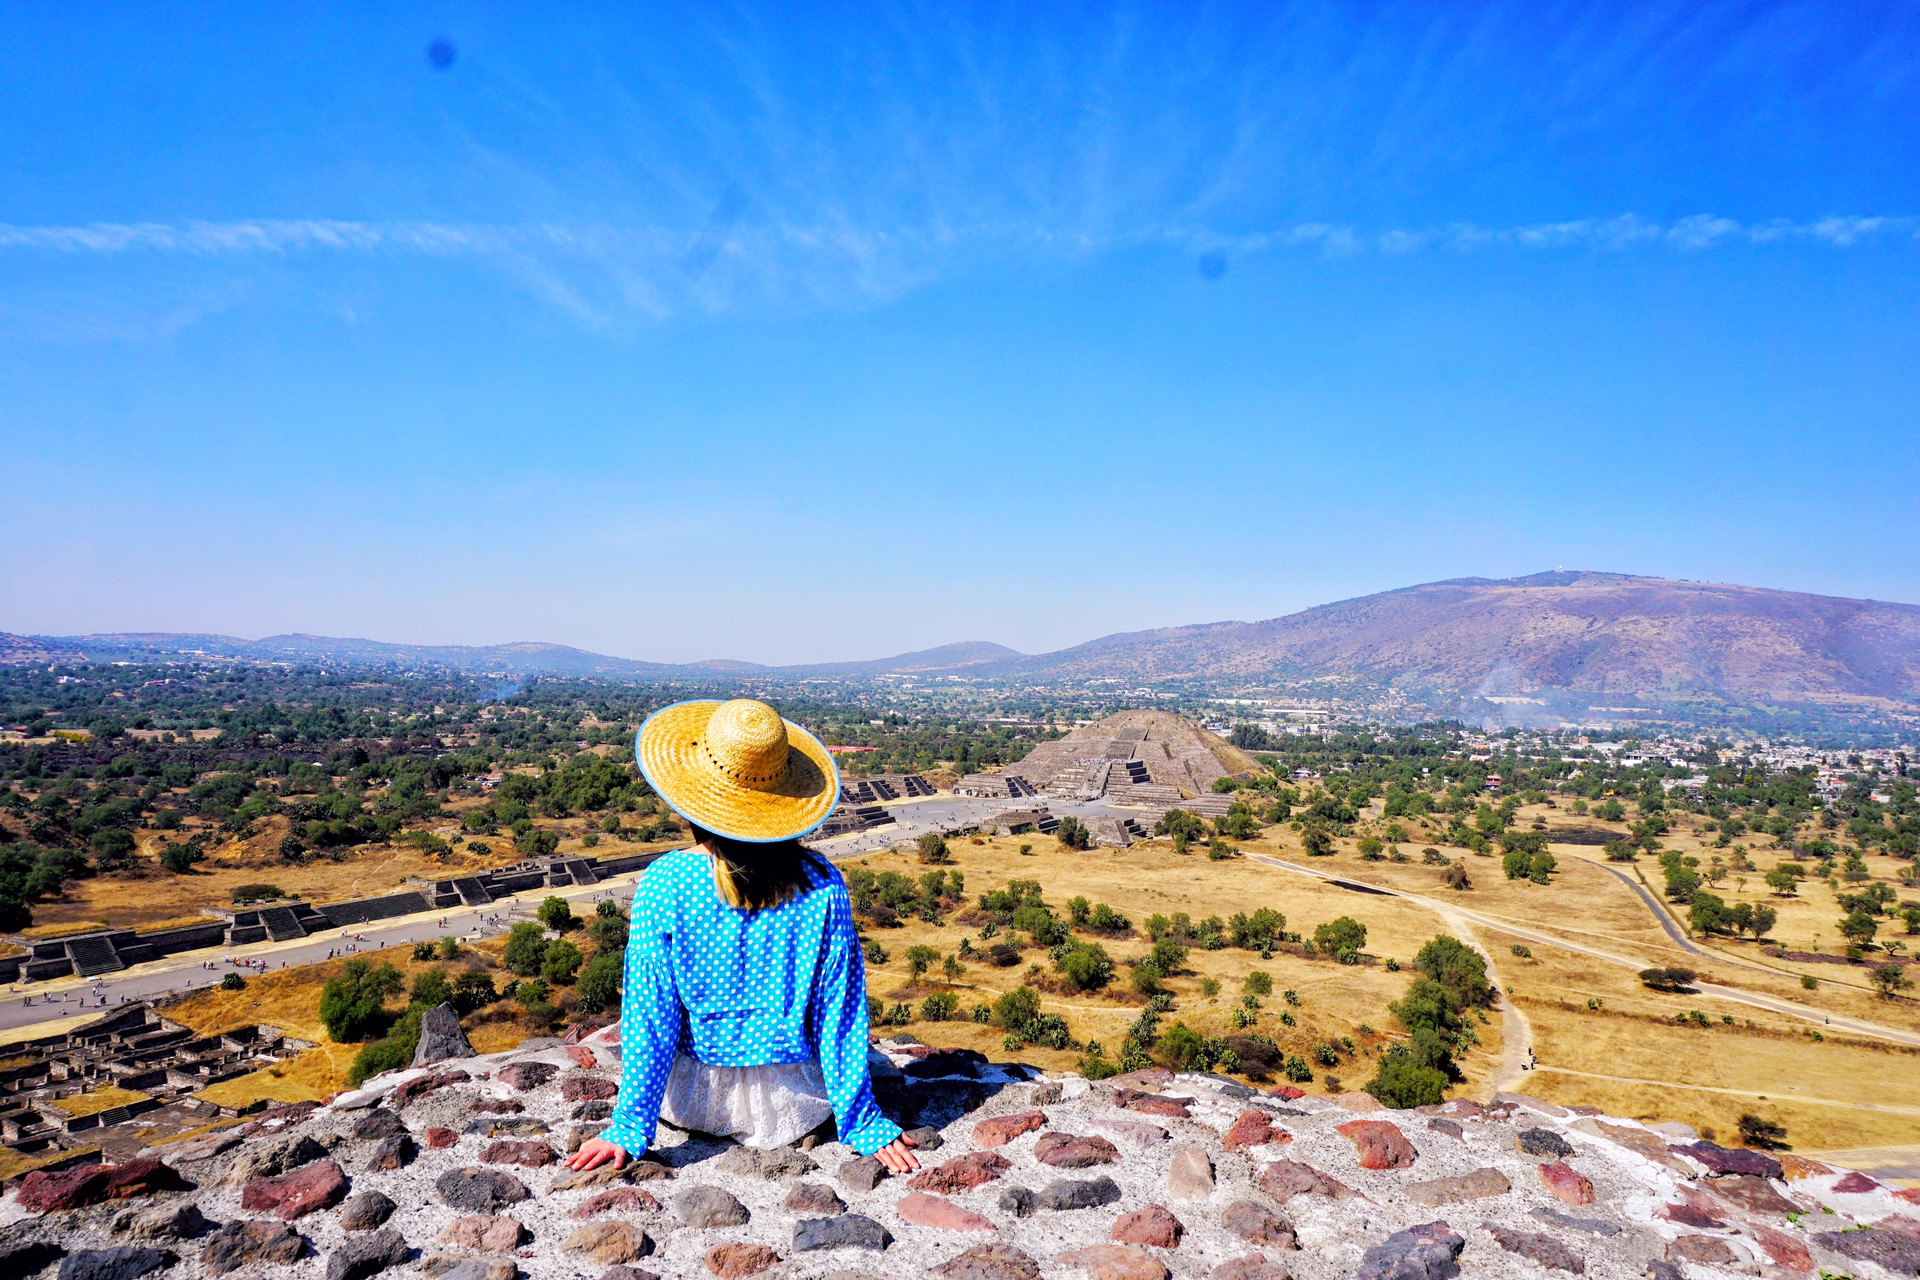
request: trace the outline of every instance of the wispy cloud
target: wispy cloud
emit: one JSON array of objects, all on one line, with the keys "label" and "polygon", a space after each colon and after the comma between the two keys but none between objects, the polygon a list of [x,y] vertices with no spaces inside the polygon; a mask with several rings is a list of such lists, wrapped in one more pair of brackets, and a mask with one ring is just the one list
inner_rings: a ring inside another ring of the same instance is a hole
[{"label": "wispy cloud", "polygon": [[595,325],[627,311],[665,317],[687,310],[721,311],[756,301],[815,307],[874,304],[985,263],[1025,257],[1081,258],[1153,244],[1198,256],[1214,275],[1222,262],[1284,252],[1393,256],[1417,253],[1703,251],[1738,246],[1804,245],[1843,249],[1865,244],[1920,240],[1920,218],[1909,216],[1835,216],[1806,221],[1745,222],[1706,214],[1662,222],[1630,214],[1496,228],[1466,223],[1380,230],[1320,221],[1231,234],[1195,224],[1098,231],[1017,222],[879,230],[843,224],[740,225],[731,212],[691,231],[644,225],[533,223],[513,225],[284,219],[184,223],[98,223],[79,226],[0,226],[0,254],[105,257],[148,255],[229,259],[376,254],[481,261],[509,276],[534,295]]}]

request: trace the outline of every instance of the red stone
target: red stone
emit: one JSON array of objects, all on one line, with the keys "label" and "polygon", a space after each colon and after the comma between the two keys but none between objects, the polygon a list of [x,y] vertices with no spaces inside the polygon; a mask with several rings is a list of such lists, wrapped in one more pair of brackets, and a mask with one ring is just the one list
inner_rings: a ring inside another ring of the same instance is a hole
[{"label": "red stone", "polygon": [[975,1125],[972,1136],[977,1145],[984,1147],[999,1147],[1024,1134],[1042,1128],[1048,1120],[1043,1111],[1034,1110],[982,1120]]},{"label": "red stone", "polygon": [[450,1071],[430,1074],[405,1081],[392,1091],[391,1100],[394,1107],[403,1108],[411,1101],[449,1085],[466,1081],[472,1078],[463,1070],[456,1069]]},{"label": "red stone", "polygon": [[660,1207],[656,1199],[646,1191],[631,1187],[616,1187],[594,1195],[573,1211],[571,1216],[576,1219],[585,1219],[607,1211],[637,1212],[656,1212]]},{"label": "red stone", "polygon": [[1157,1204],[1144,1209],[1124,1214],[1114,1224],[1109,1237],[1116,1242],[1170,1249],[1177,1247],[1184,1232],[1184,1225],[1169,1211]]},{"label": "red stone", "polygon": [[1874,1179],[1856,1171],[1851,1171],[1835,1183],[1831,1190],[1838,1193],[1855,1194],[1869,1193],[1879,1188],[1880,1184]]},{"label": "red stone", "polygon": [[1010,1161],[994,1152],[973,1152],[924,1170],[907,1183],[911,1190],[951,1194],[972,1189],[1001,1176],[1013,1167]]},{"label": "red stone", "polygon": [[1250,1109],[1240,1113],[1223,1138],[1224,1146],[1231,1151],[1245,1151],[1253,1147],[1268,1144],[1283,1144],[1291,1141],[1291,1136],[1273,1126],[1271,1117],[1265,1112],[1255,1109]]},{"label": "red stone", "polygon": [[1378,1112],[1385,1109],[1384,1104],[1369,1094],[1359,1091],[1350,1091],[1327,1096],[1329,1101],[1349,1111],[1364,1113]]},{"label": "red stone", "polygon": [[1283,1159],[1266,1164],[1256,1175],[1255,1182],[1259,1189],[1282,1205],[1295,1194],[1313,1194],[1335,1199],[1359,1197],[1357,1192],[1318,1170],[1290,1160]]},{"label": "red stone", "polygon": [[579,1066],[584,1069],[591,1069],[597,1065],[597,1059],[592,1049],[583,1045],[576,1044],[567,1046],[566,1051],[569,1057]]},{"label": "red stone", "polygon": [[1144,1250],[1130,1245],[1107,1244],[1087,1247],[1061,1255],[1059,1260],[1065,1264],[1084,1268],[1097,1280],[1168,1280],[1171,1274],[1165,1265]]},{"label": "red stone", "polygon": [[562,1080],[561,1091],[562,1099],[569,1102],[612,1099],[618,1093],[618,1082],[605,1077],[590,1075],[571,1075]]},{"label": "red stone", "polygon": [[1177,1097],[1144,1093],[1134,1090],[1121,1088],[1114,1090],[1114,1102],[1116,1106],[1143,1114],[1185,1119],[1190,1117],[1190,1107],[1194,1100],[1190,1097]]},{"label": "red stone", "polygon": [[911,1192],[897,1203],[896,1211],[903,1220],[914,1225],[950,1230],[973,1231],[993,1231],[997,1228],[992,1221],[939,1196]]},{"label": "red stone", "polygon": [[556,1158],[554,1151],[547,1143],[535,1140],[501,1140],[492,1142],[481,1151],[479,1158],[482,1163],[504,1163],[537,1168],[552,1164]]},{"label": "red stone", "polygon": [[1816,1269],[1810,1254],[1803,1241],[1791,1234],[1763,1224],[1750,1224],[1755,1238],[1776,1265],[1800,1275],[1810,1274]]},{"label": "red stone", "polygon": [[769,1246],[736,1242],[717,1246],[709,1250],[705,1256],[705,1264],[709,1272],[722,1280],[740,1280],[767,1270],[779,1261],[777,1253]]},{"label": "red stone", "polygon": [[37,1212],[58,1211],[185,1186],[174,1169],[154,1159],[134,1158],[120,1165],[94,1164],[50,1173],[38,1170],[27,1173],[17,1196],[21,1206]]},{"label": "red stone", "polygon": [[442,1127],[431,1127],[424,1131],[423,1136],[428,1147],[432,1149],[442,1149],[450,1147],[457,1143],[459,1135],[453,1130]]},{"label": "red stone", "polygon": [[1115,1161],[1120,1153],[1106,1138],[1051,1132],[1041,1136],[1034,1147],[1034,1156],[1040,1163],[1057,1168],[1083,1168]]},{"label": "red stone", "polygon": [[1411,1166],[1418,1157],[1413,1146],[1392,1122],[1381,1120],[1355,1120],[1336,1126],[1335,1131],[1348,1139],[1357,1150],[1360,1167],[1373,1170],[1398,1169]]},{"label": "red stone", "polygon": [[1282,1085],[1267,1091],[1268,1096],[1277,1097],[1287,1101],[1297,1100],[1305,1096],[1305,1092],[1294,1085]]},{"label": "red stone", "polygon": [[1588,1179],[1563,1162],[1553,1161],[1539,1165],[1539,1174],[1542,1181],[1555,1195],[1568,1204],[1578,1206],[1592,1203],[1594,1199],[1593,1187]]},{"label": "red stone", "polygon": [[290,1221],[317,1210],[335,1205],[343,1198],[348,1188],[348,1179],[335,1161],[329,1159],[313,1162],[284,1175],[249,1180],[242,1192],[242,1209],[272,1212],[284,1220]]}]

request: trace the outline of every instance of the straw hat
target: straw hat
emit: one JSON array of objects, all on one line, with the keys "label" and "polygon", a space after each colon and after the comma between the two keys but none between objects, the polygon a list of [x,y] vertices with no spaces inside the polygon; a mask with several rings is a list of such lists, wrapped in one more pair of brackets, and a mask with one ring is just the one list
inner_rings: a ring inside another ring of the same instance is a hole
[{"label": "straw hat", "polygon": [[750,842],[773,842],[804,836],[826,820],[839,798],[839,777],[830,753],[811,733],[781,717],[770,705],[751,698],[726,701],[700,700],[679,703],[657,710],[641,727],[636,737],[635,758],[652,788],[683,818],[719,835]]}]

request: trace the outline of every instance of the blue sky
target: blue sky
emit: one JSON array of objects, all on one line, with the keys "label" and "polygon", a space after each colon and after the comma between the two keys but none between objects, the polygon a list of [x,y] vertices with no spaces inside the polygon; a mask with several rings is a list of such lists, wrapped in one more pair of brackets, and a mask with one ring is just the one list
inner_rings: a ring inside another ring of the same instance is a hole
[{"label": "blue sky", "polygon": [[1582,567],[1919,601],[1920,9],[1866,4],[737,7],[357,6],[234,22],[228,8],[19,4],[0,13],[0,426],[8,534],[0,540],[0,631],[308,631],[430,643],[545,639],[658,660],[857,658],[975,637],[1040,651],[1121,629],[1273,614],[1422,580]]}]

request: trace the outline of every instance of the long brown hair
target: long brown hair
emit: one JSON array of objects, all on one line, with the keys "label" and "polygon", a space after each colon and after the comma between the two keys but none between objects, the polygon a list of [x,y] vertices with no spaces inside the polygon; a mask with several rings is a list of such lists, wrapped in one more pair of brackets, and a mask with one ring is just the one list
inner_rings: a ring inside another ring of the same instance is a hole
[{"label": "long brown hair", "polygon": [[695,846],[704,846],[710,853],[716,887],[723,900],[735,909],[752,911],[776,906],[798,897],[809,884],[807,863],[815,856],[795,839],[768,843],[734,840],[689,823]]}]

